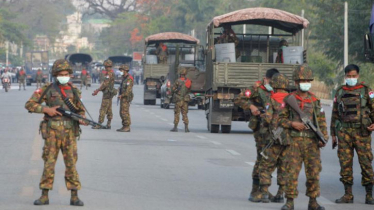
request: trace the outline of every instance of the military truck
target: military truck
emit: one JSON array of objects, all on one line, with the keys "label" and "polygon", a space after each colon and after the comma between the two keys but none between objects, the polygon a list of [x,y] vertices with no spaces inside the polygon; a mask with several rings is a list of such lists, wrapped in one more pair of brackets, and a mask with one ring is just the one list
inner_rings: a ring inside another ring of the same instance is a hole
[{"label": "military truck", "polygon": [[[238,96],[240,92],[254,85],[256,81],[263,80],[266,71],[271,68],[276,68],[290,79],[295,68],[304,62],[305,52],[303,46],[302,30],[308,27],[309,22],[304,18],[281,10],[268,8],[247,8],[219,16],[213,18],[207,27],[206,64],[206,108],[205,110],[208,130],[212,133],[217,133],[221,130],[224,133],[230,133],[231,129],[232,121],[249,121],[250,114],[234,104],[234,99]],[[237,43],[231,43],[217,44],[217,40],[222,36],[220,29],[234,27],[242,29],[241,25],[246,25],[247,30],[252,33],[233,33],[237,38]],[[283,49],[284,63],[275,63],[276,57],[280,48],[279,44],[282,39],[288,40],[289,47]]]},{"label": "military truck", "polygon": [[71,75],[71,77],[70,81],[73,83],[81,83],[81,73],[83,69],[86,69],[87,73],[87,86],[90,87],[91,85],[91,65],[90,65],[93,59],[92,59],[91,55],[83,53],[72,53],[74,54],[69,54],[65,56],[65,58],[71,65],[73,69],[73,75]]},{"label": "military truck", "polygon": [[115,82],[116,84],[120,84],[122,80],[122,78],[119,72],[119,69],[120,65],[125,64],[129,66],[131,70],[132,66],[132,60],[134,59],[130,56],[110,56],[107,58],[113,62],[113,67],[112,67],[115,73]]},{"label": "military truck", "polygon": [[50,74],[49,67],[49,60],[48,51],[31,51],[25,53],[25,62],[26,80],[26,84],[31,87],[31,84],[36,82],[36,78],[37,70],[40,69],[42,70],[43,78],[43,83],[48,82],[49,74]]},{"label": "military truck", "polygon": [[[161,87],[169,70],[172,67],[170,66],[175,64],[176,56],[176,44],[193,44],[198,42],[197,39],[188,35],[175,32],[166,32],[149,36],[145,40],[144,55],[142,62],[143,66],[144,82],[144,105],[156,105],[156,99],[161,97]],[[163,64],[159,63],[156,53],[157,47],[160,43],[164,43],[168,49],[168,54],[167,63]]]}]

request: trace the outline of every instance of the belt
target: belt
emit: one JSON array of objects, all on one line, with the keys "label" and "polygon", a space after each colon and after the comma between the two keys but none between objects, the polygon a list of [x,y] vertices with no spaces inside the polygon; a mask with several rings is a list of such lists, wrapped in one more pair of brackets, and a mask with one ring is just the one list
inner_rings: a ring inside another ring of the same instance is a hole
[{"label": "belt", "polygon": [[291,133],[291,137],[304,137],[313,138],[315,137],[315,133],[311,130],[301,131],[292,130]]},{"label": "belt", "polygon": [[53,126],[66,126],[70,125],[70,126],[72,125],[72,121],[71,120],[69,121],[60,120],[58,121],[52,121],[49,123]]},{"label": "belt", "polygon": [[361,123],[352,123],[342,122],[341,125],[343,128],[360,128],[361,127]]}]

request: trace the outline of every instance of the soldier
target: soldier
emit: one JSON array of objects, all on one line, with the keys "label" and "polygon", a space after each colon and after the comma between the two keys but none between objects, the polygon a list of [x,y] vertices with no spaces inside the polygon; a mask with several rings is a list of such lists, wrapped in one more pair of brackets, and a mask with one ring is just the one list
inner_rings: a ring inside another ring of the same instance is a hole
[{"label": "soldier", "polygon": [[158,46],[156,50],[156,54],[158,58],[159,61],[157,61],[161,64],[167,64],[168,55],[169,55],[167,46],[165,45],[161,42]]},{"label": "soldier", "polygon": [[359,76],[359,66],[352,64],[345,67],[345,76],[346,84],[338,88],[334,99],[330,133],[333,141],[333,149],[338,145],[338,155],[341,169],[340,174],[340,181],[344,184],[345,194],[334,202],[339,203],[354,203],[354,197],[352,193],[353,177],[353,163],[354,149],[356,151],[362,172],[362,179],[361,184],[366,188],[366,198],[365,203],[373,205],[374,201],[372,194],[374,179],[374,174],[372,164],[373,156],[371,146],[371,133],[374,129],[374,93],[371,88],[361,83],[357,83]]},{"label": "soldier", "polygon": [[[101,124],[105,121],[104,120],[105,115],[107,115],[107,129],[111,129],[111,121],[113,117],[112,108],[112,99],[116,94],[117,96],[117,91],[114,87],[114,73],[112,69],[112,61],[108,59],[104,61],[104,63],[106,75],[104,78],[104,80],[98,89],[94,91],[92,95],[95,96],[97,95],[99,91],[103,91],[103,96],[100,111],[99,119],[99,123]],[[96,129],[100,129],[103,127],[98,126],[94,126],[91,128]]]},{"label": "soldier", "polygon": [[221,36],[217,38],[217,44],[229,43],[233,43],[235,44],[236,54],[236,58],[239,58],[241,54],[240,51],[239,47],[238,49],[239,40],[236,35],[234,31],[232,30],[231,26],[227,25],[225,26],[224,27],[223,32]]},{"label": "soldier", "polygon": [[42,87],[42,83],[41,85],[43,77],[43,73],[42,73],[41,69],[38,69],[37,74],[36,72],[36,77],[37,89],[40,87]]},{"label": "soldier", "polygon": [[[269,125],[264,121],[259,120],[261,112],[263,112],[266,106],[269,102],[273,90],[269,83],[273,75],[274,75],[280,72],[276,69],[268,69],[262,83],[261,81],[256,82],[254,86],[244,91],[240,96],[235,99],[234,103],[245,110],[251,110],[251,114],[249,126],[254,132],[254,136],[256,143],[257,156],[255,164],[253,169],[252,176],[253,181],[252,188],[249,198],[250,201],[254,201],[252,199],[259,190],[259,164],[262,158],[260,154],[263,147],[267,144],[267,140],[263,137],[268,136],[269,132]],[[274,199],[273,196],[269,195],[271,199]]]},{"label": "soldier", "polygon": [[80,89],[82,89],[83,85],[86,86],[86,90],[88,89],[87,82],[87,75],[88,73],[86,69],[83,69],[81,73],[81,85]]},{"label": "soldier", "polygon": [[[287,107],[279,112],[280,124],[283,128],[290,129],[291,142],[288,154],[288,165],[287,169],[288,173],[288,181],[286,185],[286,193],[287,203],[280,209],[285,210],[294,209],[294,200],[298,195],[297,184],[298,186],[298,178],[303,162],[307,179],[306,184],[307,189],[306,194],[309,198],[308,210],[324,210],[325,208],[317,203],[316,199],[320,194],[319,175],[322,170],[320,152],[320,148],[325,146],[311,129],[307,129],[297,112],[288,105],[285,106]],[[311,86],[311,82],[313,79],[312,70],[305,64],[296,69],[292,75],[298,90],[290,94],[286,99],[291,96],[295,97],[300,108],[322,133],[325,139],[328,139],[324,109],[321,107],[320,100],[313,94],[309,90]]]},{"label": "soldier", "polygon": [[[272,94],[269,102],[266,106],[264,117],[265,122],[269,125],[270,134],[265,137],[271,146],[264,151],[259,166],[260,191],[257,192],[252,199],[253,202],[262,202],[267,203],[271,201],[269,200],[270,194],[268,189],[271,184],[271,180],[273,171],[278,168],[277,180],[279,187],[277,194],[272,200],[272,202],[284,203],[284,199],[283,195],[284,191],[284,187],[286,184],[286,180],[287,154],[289,149],[290,139],[287,134],[287,130],[283,130],[279,125],[278,127],[279,119],[278,112],[283,109],[284,109],[285,105],[284,99],[288,94],[287,90],[289,82],[286,76],[282,74],[274,74],[270,82],[271,87],[274,88],[274,94]],[[278,133],[275,137],[273,132]]]},{"label": "soldier", "polygon": [[134,84],[134,80],[132,76],[128,73],[129,71],[129,66],[125,65],[121,65],[119,69],[120,70],[123,77],[119,90],[119,94],[118,98],[120,101],[120,116],[122,120],[122,128],[116,130],[119,132],[130,132],[131,119],[129,110],[130,106],[130,102],[132,101],[134,95],[133,94],[132,89]]},{"label": "soldier", "polygon": [[174,128],[170,131],[173,132],[178,132],[178,128],[177,128],[179,121],[180,114],[182,111],[182,115],[183,121],[185,125],[185,133],[190,132],[188,127],[188,123],[189,123],[187,114],[188,112],[188,104],[190,100],[189,91],[190,93],[191,85],[191,80],[186,77],[187,73],[187,69],[183,67],[180,71],[180,79],[176,80],[172,88],[172,97],[173,95],[175,100],[174,117]]},{"label": "soldier", "polygon": [[277,63],[284,63],[283,50],[284,48],[289,46],[287,41],[283,39],[282,39],[279,44],[279,49],[277,53],[276,62]]},{"label": "soldier", "polygon": [[[40,124],[40,129],[44,142],[43,153],[42,157],[44,161],[44,169],[39,186],[42,191],[42,195],[39,199],[35,200],[34,205],[49,205],[48,191],[52,190],[55,174],[55,166],[59,151],[61,150],[66,168],[65,173],[65,182],[68,190],[71,190],[71,196],[70,205],[79,206],[85,205],[78,197],[77,191],[81,189],[81,185],[78,174],[76,170],[77,154],[77,143],[76,141],[80,134],[79,124],[86,125],[81,120],[79,123],[63,116],[56,110],[59,106],[69,111],[69,107],[63,99],[68,98],[70,103],[74,106],[76,113],[84,117],[86,113],[80,100],[80,91],[75,87],[68,83],[72,69],[68,62],[63,59],[55,60],[52,70],[52,75],[56,78],[56,82],[50,85],[46,85],[34,92],[30,99],[26,103],[24,107],[32,113],[44,113],[44,119]],[[45,106],[41,104],[45,102]]]},{"label": "soldier", "polygon": [[25,88],[25,84],[26,74],[24,70],[25,69],[21,69],[18,73],[19,91],[21,90],[21,85],[23,85],[24,90],[26,90]]}]

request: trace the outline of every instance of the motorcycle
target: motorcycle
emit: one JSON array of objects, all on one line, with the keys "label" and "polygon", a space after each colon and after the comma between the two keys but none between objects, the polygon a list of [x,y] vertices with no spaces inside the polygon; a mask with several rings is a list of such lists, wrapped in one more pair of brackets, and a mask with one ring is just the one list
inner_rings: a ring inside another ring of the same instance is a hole
[{"label": "motorcycle", "polygon": [[9,78],[3,78],[2,80],[3,88],[5,89],[5,93],[6,91],[7,93],[10,88],[11,87],[10,80]]}]

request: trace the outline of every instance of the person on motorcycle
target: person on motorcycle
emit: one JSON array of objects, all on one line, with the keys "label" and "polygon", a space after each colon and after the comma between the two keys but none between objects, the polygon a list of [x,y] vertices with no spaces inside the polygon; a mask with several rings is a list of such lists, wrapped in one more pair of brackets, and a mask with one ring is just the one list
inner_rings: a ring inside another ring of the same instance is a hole
[{"label": "person on motorcycle", "polygon": [[11,83],[11,79],[12,77],[11,73],[9,73],[8,69],[4,69],[4,72],[1,76],[2,81],[4,78],[8,78],[9,79],[9,83]]}]

